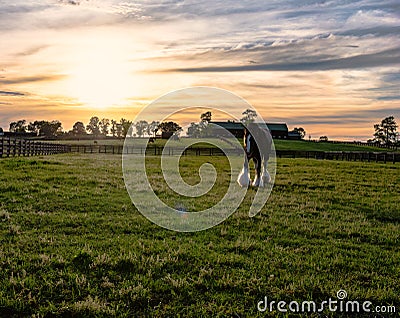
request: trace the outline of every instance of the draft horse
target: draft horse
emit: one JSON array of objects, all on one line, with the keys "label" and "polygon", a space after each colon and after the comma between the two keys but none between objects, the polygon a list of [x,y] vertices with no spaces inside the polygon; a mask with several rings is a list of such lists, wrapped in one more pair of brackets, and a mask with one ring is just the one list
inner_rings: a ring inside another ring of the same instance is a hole
[{"label": "draft horse", "polygon": [[[237,181],[242,187],[251,185],[255,187],[263,187],[271,181],[271,177],[267,169],[271,148],[272,140],[270,133],[256,125],[254,125],[252,131],[255,136],[254,137],[246,126],[244,130],[244,142],[245,158],[243,168],[238,177]],[[252,183],[250,177],[249,161],[253,160],[255,168],[255,177]],[[260,148],[258,143],[262,143]]]}]

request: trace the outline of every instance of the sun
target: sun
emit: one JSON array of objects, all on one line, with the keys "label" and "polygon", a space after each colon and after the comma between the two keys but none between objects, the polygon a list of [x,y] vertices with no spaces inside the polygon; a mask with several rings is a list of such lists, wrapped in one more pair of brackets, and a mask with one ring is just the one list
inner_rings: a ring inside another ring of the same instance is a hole
[{"label": "sun", "polygon": [[104,42],[92,42],[82,48],[78,48],[73,62],[69,72],[68,89],[69,95],[88,107],[95,109],[104,109],[115,106],[126,104],[128,98],[133,95],[133,90],[135,89],[134,76],[130,69],[129,59],[126,52],[120,45],[116,45],[110,41]]}]

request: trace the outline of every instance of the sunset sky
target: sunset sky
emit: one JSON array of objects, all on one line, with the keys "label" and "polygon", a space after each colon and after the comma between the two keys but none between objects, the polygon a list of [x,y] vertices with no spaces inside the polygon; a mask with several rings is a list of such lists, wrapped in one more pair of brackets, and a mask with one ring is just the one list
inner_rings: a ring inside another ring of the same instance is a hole
[{"label": "sunset sky", "polygon": [[0,0],[0,126],[7,130],[10,122],[20,119],[33,120],[60,120],[68,131],[77,120],[86,123],[92,115],[117,119],[124,117],[132,120],[140,109],[158,97],[174,90],[192,86],[213,86],[229,90],[250,102],[268,122],[287,122],[290,128],[301,126],[315,138],[326,134],[330,139],[364,140],[372,137],[374,123],[391,114],[400,122],[400,0],[281,1],[227,0],[200,1],[170,0],[163,1],[73,0],[8,1]]}]

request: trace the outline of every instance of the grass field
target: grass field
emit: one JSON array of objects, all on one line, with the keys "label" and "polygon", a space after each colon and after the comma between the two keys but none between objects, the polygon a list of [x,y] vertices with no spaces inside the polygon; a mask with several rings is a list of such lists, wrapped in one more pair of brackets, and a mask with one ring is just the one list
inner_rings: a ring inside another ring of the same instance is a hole
[{"label": "grass field", "polygon": [[[375,305],[395,305],[400,311],[400,208],[400,165],[304,159],[279,159],[275,186],[268,202],[260,214],[251,219],[247,215],[255,189],[250,189],[238,211],[223,223],[207,231],[186,234],[165,230],[151,223],[135,210],[124,187],[120,155],[65,154],[46,157],[0,159],[0,317],[109,317],[277,317],[277,312],[258,313],[256,304],[266,296],[277,301],[312,300],[321,302],[335,297],[338,289],[345,289],[350,300],[369,300]],[[227,177],[223,157],[212,158],[221,179],[207,201],[192,205],[208,205],[220,199]],[[194,184],[199,178],[192,170],[210,157],[188,157],[182,159],[182,175],[187,182]],[[165,203],[174,204],[179,199],[169,192],[154,173],[150,179]],[[149,172],[157,173],[159,158],[154,157],[147,160]]]},{"label": "grass field", "polygon": [[[310,151],[376,151],[380,152],[385,151],[394,151],[390,149],[366,146],[362,146],[349,144],[337,144],[322,142],[314,142],[290,140],[286,140],[274,139],[274,142],[276,150],[287,150]],[[53,142],[62,144],[79,145],[106,145],[123,146],[124,140],[110,139],[106,139],[104,140],[101,139],[97,140],[64,140],[50,141]],[[194,139],[188,138],[182,138],[178,141],[174,141],[170,144],[173,146],[181,147],[191,143]],[[150,146],[163,146],[167,140],[157,139],[155,143]],[[197,145],[198,146],[204,145],[202,146],[211,147],[206,142],[213,139],[200,139],[206,141]],[[140,144],[140,139],[135,142],[135,144]],[[143,138],[143,145],[145,145],[146,140]],[[194,140],[198,141],[198,139]]]}]

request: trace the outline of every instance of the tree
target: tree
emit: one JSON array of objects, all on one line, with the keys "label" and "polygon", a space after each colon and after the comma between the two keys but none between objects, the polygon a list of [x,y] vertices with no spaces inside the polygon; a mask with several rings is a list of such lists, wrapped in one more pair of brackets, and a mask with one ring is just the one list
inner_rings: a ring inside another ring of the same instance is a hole
[{"label": "tree", "polygon": [[102,135],[107,136],[108,132],[109,134],[109,129],[110,123],[109,119],[105,118],[103,118],[99,123],[99,127]]},{"label": "tree", "polygon": [[86,125],[86,130],[90,132],[91,132],[92,135],[96,136],[100,135],[100,121],[98,117],[96,116],[92,117],[91,117],[89,122],[87,126]]},{"label": "tree", "polygon": [[[27,132],[36,133],[34,134],[39,135],[39,128],[40,130],[39,123],[45,122],[43,121],[36,121],[34,122],[30,122],[27,126],[26,130]],[[41,124],[40,125],[41,127]]]},{"label": "tree", "polygon": [[257,118],[257,112],[251,109],[246,109],[242,114],[243,116],[241,120],[240,121],[246,125],[252,122],[254,122],[255,118]]},{"label": "tree", "polygon": [[26,124],[26,120],[22,119],[23,120],[19,120],[16,122],[11,122],[10,124],[9,131],[12,132],[26,132],[27,128]]},{"label": "tree", "polygon": [[83,136],[87,134],[85,127],[83,123],[84,122],[77,121],[73,126],[71,131],[70,131],[72,135],[77,137],[79,136]]},{"label": "tree", "polygon": [[141,138],[148,129],[148,122],[144,120],[140,120],[139,122],[135,123],[136,133]]},{"label": "tree", "polygon": [[115,120],[111,120],[111,127],[110,131],[113,137],[116,137],[117,135],[117,122]]},{"label": "tree", "polygon": [[180,136],[181,132],[182,134],[183,129],[181,128],[179,128],[179,129],[173,132],[173,139],[175,140],[179,140]]},{"label": "tree", "polygon": [[56,120],[51,121],[51,122],[43,120],[39,121],[37,120],[33,122],[30,122],[27,128],[27,131],[35,133],[38,136],[43,136],[46,138],[53,138],[62,133],[62,125],[60,121]]},{"label": "tree", "polygon": [[42,125],[39,131],[39,135],[43,136],[47,138],[53,138],[62,133],[62,126],[61,122],[57,120],[54,120],[50,122],[48,121],[43,121]]},{"label": "tree", "polygon": [[206,112],[202,114],[201,114],[200,118],[202,122],[206,122],[209,123],[212,119],[212,113],[209,111]]},{"label": "tree", "polygon": [[182,129],[177,123],[170,121],[168,122],[163,122],[158,126],[161,131],[164,132],[171,132],[173,133],[178,131]]},{"label": "tree", "polygon": [[160,123],[159,121],[153,121],[148,125],[147,132],[149,136],[152,135],[155,137],[157,132],[159,128],[158,127]]},{"label": "tree", "polygon": [[304,139],[306,135],[306,130],[305,132],[304,128],[300,127],[297,127],[293,129],[293,132],[295,132],[299,134],[300,134],[301,139]]},{"label": "tree", "polygon": [[121,138],[123,134],[123,128],[122,124],[118,123],[116,123],[116,134],[117,138]]},{"label": "tree", "polygon": [[322,142],[327,142],[328,141],[328,137],[326,136],[320,136],[319,141]]},{"label": "tree", "polygon": [[200,125],[196,123],[192,122],[188,128],[187,133],[188,136],[194,138],[199,138],[201,136],[201,132]]},{"label": "tree", "polygon": [[374,127],[375,131],[374,136],[374,140],[382,144],[388,145],[396,143],[397,134],[397,130],[398,126],[393,116],[389,116],[382,120],[381,123],[375,124]]},{"label": "tree", "polygon": [[132,125],[133,122],[123,118],[121,118],[120,123],[122,127],[122,131],[123,137],[126,137],[131,125]]}]

